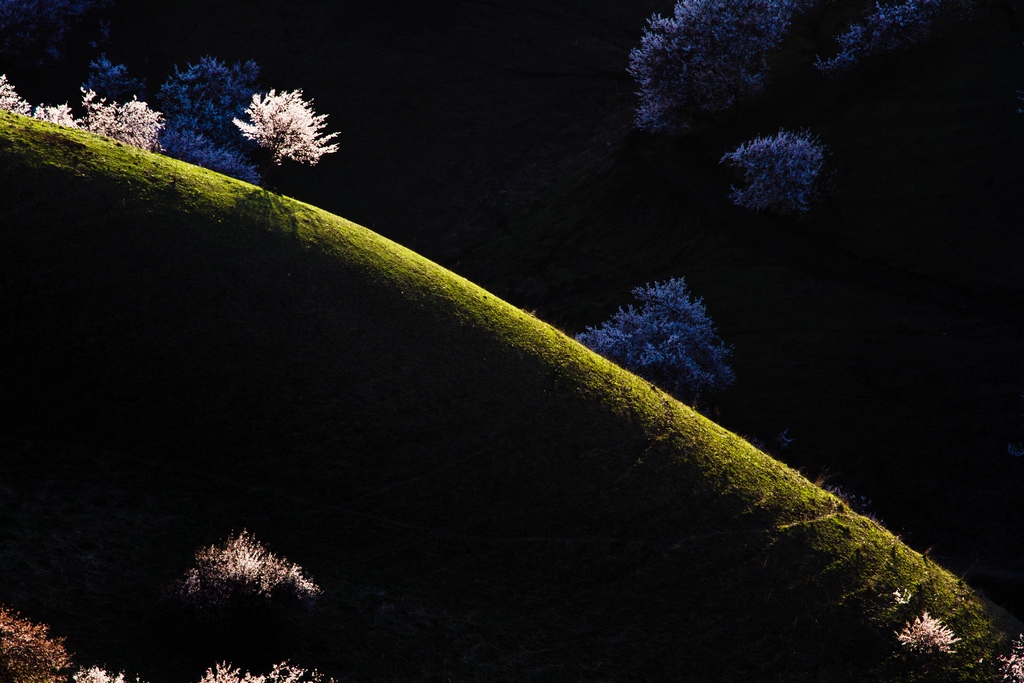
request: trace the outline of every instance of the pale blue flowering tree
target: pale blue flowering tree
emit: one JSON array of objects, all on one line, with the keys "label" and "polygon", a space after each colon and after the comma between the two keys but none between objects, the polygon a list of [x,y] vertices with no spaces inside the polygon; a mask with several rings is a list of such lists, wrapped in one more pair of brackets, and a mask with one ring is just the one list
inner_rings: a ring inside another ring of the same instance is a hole
[{"label": "pale blue flowering tree", "polygon": [[260,176],[255,165],[249,162],[247,155],[256,149],[232,123],[234,118],[244,113],[245,106],[256,90],[260,67],[253,61],[237,62],[230,66],[215,57],[205,55],[195,64],[188,64],[183,71],[175,67],[175,72],[161,87],[157,96],[168,122],[161,136],[161,144],[165,154],[248,182],[259,183]]},{"label": "pale blue flowering tree", "polygon": [[728,163],[742,170],[745,183],[743,187],[734,187],[730,197],[735,204],[757,212],[768,211],[783,214],[806,211],[819,195],[818,189],[819,177],[824,164],[825,148],[816,138],[807,133],[794,133],[781,130],[774,136],[755,138],[742,144],[738,148],[722,156],[721,163]]},{"label": "pale blue flowering tree", "polygon": [[[943,6],[940,0],[907,0],[902,3],[886,5],[877,2],[866,14],[862,23],[850,24],[845,31],[836,37],[839,47],[838,53],[829,59],[816,58],[815,66],[824,73],[834,75],[847,71],[868,58],[905,49],[927,38]],[[964,9],[966,0],[954,0],[948,3]]]},{"label": "pale blue flowering tree", "polygon": [[611,319],[578,335],[576,339],[593,350],[647,379],[683,400],[694,404],[706,390],[723,390],[736,379],[727,361],[732,350],[718,338],[713,322],[708,316],[702,299],[693,299],[688,291],[683,278],[676,278],[644,287],[636,287],[632,293],[641,302],[638,309],[630,305],[620,309]]},{"label": "pale blue flowering tree", "polygon": [[784,0],[681,0],[675,4],[673,15],[667,18],[656,14],[649,19],[640,46],[631,50],[628,71],[639,84],[639,102],[635,115],[635,126],[644,130],[674,132],[688,127],[694,118],[733,107],[738,101],[760,92],[764,87],[767,71],[766,56],[785,36],[791,17],[797,6]]}]

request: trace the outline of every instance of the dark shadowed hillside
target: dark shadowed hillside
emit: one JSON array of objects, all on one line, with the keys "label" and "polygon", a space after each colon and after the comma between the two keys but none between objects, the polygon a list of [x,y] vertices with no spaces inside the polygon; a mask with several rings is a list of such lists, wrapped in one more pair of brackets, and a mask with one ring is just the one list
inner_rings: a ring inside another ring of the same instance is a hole
[{"label": "dark shadowed hillside", "polygon": [[[10,194],[2,215],[3,299],[10,321],[3,337],[0,408],[9,418],[4,437],[5,578],[0,599],[53,626],[83,663],[128,670],[154,682],[192,680],[219,658],[256,668],[285,658],[351,680],[672,680],[985,680],[1018,625],[928,558],[752,446],[496,297],[376,234],[313,207],[173,161],[11,115],[2,115],[0,180]],[[300,631],[230,646],[190,643],[164,624],[158,596],[197,549],[246,528],[307,568],[324,589],[321,606]],[[895,632],[927,609],[962,637],[956,653],[914,658],[898,645]]]}]

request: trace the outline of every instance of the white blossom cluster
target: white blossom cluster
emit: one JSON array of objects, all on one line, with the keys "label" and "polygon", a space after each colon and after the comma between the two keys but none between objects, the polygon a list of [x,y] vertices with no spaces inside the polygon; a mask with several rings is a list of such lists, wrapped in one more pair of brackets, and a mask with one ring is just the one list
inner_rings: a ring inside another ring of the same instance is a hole
[{"label": "white blossom cluster", "polygon": [[18,95],[4,75],[0,75],[0,109],[36,118],[70,128],[79,128],[117,140],[124,143],[150,151],[159,151],[159,133],[163,127],[162,114],[150,109],[147,103],[138,101],[135,97],[130,101],[121,104],[114,102],[108,104],[105,98],[98,99],[95,91],[83,89],[83,103],[86,113],[84,117],[76,119],[67,103],[56,106],[40,105],[34,108]]},{"label": "white blossom cluster", "polygon": [[[301,90],[252,94],[247,108],[242,107],[260,70],[254,62],[237,63],[230,67],[212,57],[205,57],[184,71],[179,70],[161,87],[160,96],[172,113],[165,122],[163,113],[153,110],[135,94],[122,103],[102,97],[88,84],[97,84],[109,92],[141,87],[142,83],[129,75],[124,65],[115,65],[103,56],[93,63],[89,81],[82,88],[85,117],[76,119],[69,105],[33,107],[17,93],[4,74],[0,76],[0,109],[13,112],[68,127],[85,129],[146,150],[163,152],[170,156],[252,183],[261,183],[260,171],[246,157],[247,145],[254,149],[253,142],[266,149],[270,163],[279,164],[287,158],[314,166],[323,155],[337,151],[339,145],[330,143],[338,134],[322,135],[327,115],[315,115],[311,102],[303,100]],[[250,123],[232,117],[235,113],[249,115]]]},{"label": "white blossom cluster", "polygon": [[78,121],[79,127],[94,133],[100,134],[133,146],[150,151],[159,151],[159,134],[164,125],[162,113],[151,110],[146,102],[141,102],[134,95],[132,100],[121,104],[114,102],[108,104],[105,98],[97,98],[95,91],[83,89],[83,105],[86,110],[86,115]]},{"label": "white blossom cluster", "polygon": [[695,402],[704,391],[723,389],[733,382],[735,377],[727,362],[731,350],[719,340],[712,321],[707,315],[703,300],[691,298],[682,277],[634,289],[632,293],[641,303],[639,310],[630,305],[596,328],[589,327],[575,338],[584,345],[646,378],[682,399]]},{"label": "white blossom cluster", "polygon": [[312,102],[303,101],[301,90],[277,92],[272,88],[267,95],[253,94],[250,105],[245,111],[251,122],[245,122],[236,118],[232,121],[242,132],[244,136],[271,152],[273,164],[280,164],[287,158],[315,166],[322,155],[337,151],[337,144],[327,144],[339,134],[335,133],[326,136],[320,135],[326,125],[326,115],[316,115],[312,108]]},{"label": "white blossom cluster", "polygon": [[907,0],[901,4],[891,5],[875,4],[874,9],[866,17],[865,23],[852,24],[841,34],[836,37],[840,49],[836,55],[828,59],[817,58],[815,65],[822,72],[831,75],[842,73],[868,57],[905,48],[926,38],[929,34],[934,20],[940,9],[940,0]]},{"label": "white blossom cluster", "polygon": [[1003,676],[1002,680],[1011,683],[1024,683],[1024,634],[1022,634],[1013,642],[1011,652],[1008,657],[1000,655],[998,658],[1001,664],[1001,668]]},{"label": "white blossom cluster", "polygon": [[36,107],[33,112],[34,118],[56,124],[61,126],[75,128],[79,127],[71,109],[67,103],[61,105],[53,106],[40,105]]},{"label": "white blossom cluster", "polygon": [[638,83],[640,100],[635,116],[635,125],[644,130],[673,132],[688,127],[693,116],[728,109],[741,99],[760,92],[766,80],[766,54],[783,40],[796,6],[784,0],[680,0],[675,4],[673,16],[666,18],[656,14],[649,19],[640,46],[631,50],[628,71]]},{"label": "white blossom cluster", "polygon": [[253,599],[268,600],[272,597],[282,595],[293,598],[299,603],[308,607],[318,598],[322,590],[305,575],[301,567],[275,556],[244,529],[238,536],[232,537],[222,546],[211,546],[196,552],[195,565],[172,589],[175,597],[184,604],[201,611],[221,611],[237,601]]},{"label": "white blossom cluster", "polygon": [[24,115],[32,115],[32,108],[29,103],[18,95],[13,86],[7,79],[6,74],[0,75],[0,110],[3,110]]},{"label": "white blossom cluster", "polygon": [[745,187],[733,187],[730,197],[735,204],[759,212],[765,210],[783,214],[807,210],[817,195],[817,182],[824,163],[825,147],[807,133],[799,134],[781,130],[775,136],[755,138],[742,144],[732,152],[726,154],[720,159],[744,171]]},{"label": "white blossom cluster", "polygon": [[[217,664],[212,668],[208,669],[198,683],[323,683],[325,677],[317,671],[311,671],[292,665],[286,661],[272,666],[271,671],[266,674],[243,673],[240,669],[223,662]],[[127,683],[124,672],[114,674],[100,667],[94,666],[89,668],[82,668],[72,675],[71,680],[75,683]],[[134,683],[140,683],[137,676]]]},{"label": "white blossom cluster", "polygon": [[[115,675],[100,667],[94,666],[92,667],[79,669],[72,677],[73,683],[126,683],[125,675],[122,671]],[[137,678],[135,683],[139,683]]]},{"label": "white blossom cluster", "polygon": [[897,633],[897,638],[901,645],[912,651],[921,652],[955,653],[951,646],[960,640],[951,629],[943,624],[940,620],[933,617],[925,610],[921,616],[915,618],[913,623],[908,622],[902,631]]},{"label": "white blossom cluster", "polygon": [[241,670],[223,662],[216,664],[213,669],[208,669],[199,683],[323,683],[323,675],[315,670],[311,672],[283,661],[274,665],[269,673],[259,675],[248,672],[242,673]]}]

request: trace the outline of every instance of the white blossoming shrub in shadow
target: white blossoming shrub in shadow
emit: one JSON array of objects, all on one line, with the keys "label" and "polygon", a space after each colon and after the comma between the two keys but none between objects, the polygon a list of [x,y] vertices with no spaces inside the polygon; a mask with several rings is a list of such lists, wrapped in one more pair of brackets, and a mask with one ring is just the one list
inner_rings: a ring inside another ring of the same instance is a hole
[{"label": "white blossoming shrub in shadow", "polygon": [[[213,669],[208,669],[199,683],[323,683],[323,675],[316,671],[311,671],[283,662],[274,665],[269,673],[259,675],[248,672],[243,673],[239,668],[233,667],[225,662],[216,664]],[[333,679],[329,680],[333,683]]]},{"label": "white blossoming shrub in shadow", "polygon": [[884,5],[877,3],[867,14],[863,23],[849,25],[845,32],[835,37],[840,47],[838,53],[829,59],[816,58],[815,66],[825,74],[834,75],[847,71],[867,58],[904,49],[927,38],[942,6],[939,0],[908,0],[900,4]]},{"label": "white blossoming shrub in shadow", "polygon": [[693,117],[728,109],[742,99],[760,92],[765,84],[767,68],[765,57],[785,36],[795,4],[784,0],[680,0],[675,4],[673,16],[666,18],[656,14],[649,19],[640,46],[631,50],[628,72],[638,82],[640,99],[635,115],[635,126],[644,130],[674,132],[689,126]]},{"label": "white blossoming shrub in shadow", "polygon": [[1024,634],[1020,634],[1017,639],[1013,642],[1011,653],[1007,656],[1000,655],[998,658],[1001,666],[1002,680],[1012,683],[1024,683]]},{"label": "white blossoming shrub in shadow", "polygon": [[0,74],[0,110],[7,111],[27,116],[32,114],[32,108],[29,103],[18,95],[13,85],[7,79],[6,74]]},{"label": "white blossoming shrub in shadow", "polygon": [[211,546],[198,551],[195,556],[195,566],[187,571],[184,577],[174,584],[172,591],[176,599],[183,605],[202,614],[217,616],[241,606],[278,603],[309,609],[321,594],[320,588],[305,574],[300,566],[275,556],[244,529],[239,535],[230,538],[222,546]]},{"label": "white blossoming shrub in shadow", "polygon": [[951,629],[943,624],[940,620],[933,617],[925,610],[921,616],[915,618],[912,623],[908,622],[902,631],[897,633],[897,639],[903,647],[913,652],[924,653],[934,652],[943,653],[955,653],[951,646],[960,640]]},{"label": "white blossoming shrub in shadow", "polygon": [[[124,672],[114,674],[100,667],[94,666],[92,667],[79,669],[72,677],[73,683],[127,683]],[[139,679],[137,676],[134,683],[140,683]]]},{"label": "white blossoming shrub in shadow", "polygon": [[216,659],[227,658],[250,667],[262,667],[288,657],[300,641],[307,618],[321,594],[321,590],[301,567],[271,553],[246,530],[220,544],[201,549],[196,553],[194,566],[167,587],[156,623],[168,641],[198,657]]},{"label": "white blossoming shrub in shadow", "polygon": [[107,104],[106,98],[97,99],[97,92],[83,89],[83,105],[86,111],[85,116],[77,121],[79,127],[84,129],[148,151],[159,151],[159,134],[164,125],[162,113],[151,110],[145,102],[139,101],[135,98],[122,104],[115,102]]},{"label": "white blossoming shrub in shadow", "polygon": [[576,339],[593,350],[654,383],[683,400],[694,404],[705,390],[723,390],[736,379],[727,361],[731,349],[719,340],[711,319],[707,316],[703,300],[691,298],[682,277],[634,289],[632,293],[642,303],[638,310],[631,305],[618,311],[611,319],[578,335]]},{"label": "white blossoming shrub in shadow", "polygon": [[820,174],[824,165],[825,147],[807,133],[799,134],[781,130],[773,137],[759,137],[741,144],[737,149],[723,156],[719,162],[729,164],[743,171],[745,186],[738,188],[734,186],[730,197],[735,204],[758,212],[769,211],[781,214],[806,211],[819,195],[817,188]]}]

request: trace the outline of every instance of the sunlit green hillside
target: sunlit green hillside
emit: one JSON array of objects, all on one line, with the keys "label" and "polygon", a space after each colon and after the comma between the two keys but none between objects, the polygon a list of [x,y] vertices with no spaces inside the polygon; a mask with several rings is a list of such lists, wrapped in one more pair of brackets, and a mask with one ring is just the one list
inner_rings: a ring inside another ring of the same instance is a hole
[{"label": "sunlit green hillside", "polygon": [[[760,681],[987,680],[1020,625],[977,598],[961,581],[793,471],[552,328],[402,247],[322,210],[178,162],[4,113],[0,117],[0,299],[5,321],[0,338],[0,409],[2,413],[0,599],[67,636],[78,662],[127,671],[153,683],[189,682],[218,659],[247,658],[252,667],[287,658],[340,680],[755,680]],[[160,623],[159,590],[185,568],[194,550],[244,528],[311,572],[326,593],[304,630],[255,654],[186,647]],[[895,633],[926,609],[962,637],[954,654],[909,655]]]}]

